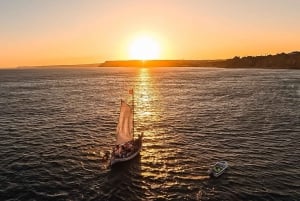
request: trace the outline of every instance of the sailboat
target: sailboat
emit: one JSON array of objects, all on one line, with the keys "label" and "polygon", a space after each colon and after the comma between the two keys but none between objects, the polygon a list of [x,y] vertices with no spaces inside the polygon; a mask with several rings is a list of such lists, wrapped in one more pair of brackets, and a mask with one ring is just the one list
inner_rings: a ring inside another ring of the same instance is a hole
[{"label": "sailboat", "polygon": [[129,90],[129,93],[132,94],[132,104],[131,106],[125,102],[126,101],[121,100],[121,103],[119,119],[116,131],[116,142],[111,154],[110,163],[111,166],[117,163],[124,162],[132,159],[136,157],[140,152],[142,148],[142,143],[143,133],[140,135],[135,139],[134,136],[134,97],[133,90]]}]

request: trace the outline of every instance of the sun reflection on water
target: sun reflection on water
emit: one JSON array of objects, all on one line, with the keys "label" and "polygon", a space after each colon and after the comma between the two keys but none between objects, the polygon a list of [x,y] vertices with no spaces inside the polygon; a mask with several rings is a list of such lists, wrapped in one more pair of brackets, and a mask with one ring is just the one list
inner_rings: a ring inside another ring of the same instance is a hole
[{"label": "sun reflection on water", "polygon": [[[160,100],[159,91],[155,87],[155,79],[151,75],[151,69],[141,68],[139,70],[139,74],[136,81],[135,94],[136,103],[135,106],[136,110],[135,111],[136,131],[139,133],[144,131],[143,149],[141,153],[141,161],[142,169],[141,173],[144,178],[151,179],[155,180],[160,179],[161,181],[168,176],[168,172],[165,157],[166,159],[166,153],[170,151],[164,147],[165,141],[165,131],[160,125],[163,120],[162,117],[163,110],[160,106],[159,102]],[[159,186],[160,189],[164,184],[160,182],[155,182],[152,184],[150,183],[145,186],[149,189],[154,189],[154,184]]]},{"label": "sun reflection on water", "polygon": [[140,128],[142,132],[147,132],[149,126],[151,126],[154,122],[159,121],[158,116],[159,109],[156,105],[158,95],[156,90],[155,90],[153,86],[154,82],[152,79],[148,69],[147,68],[143,68],[141,69],[140,69],[138,77],[136,82],[137,84],[135,88],[135,119],[137,122],[137,126],[136,124],[138,131]]}]

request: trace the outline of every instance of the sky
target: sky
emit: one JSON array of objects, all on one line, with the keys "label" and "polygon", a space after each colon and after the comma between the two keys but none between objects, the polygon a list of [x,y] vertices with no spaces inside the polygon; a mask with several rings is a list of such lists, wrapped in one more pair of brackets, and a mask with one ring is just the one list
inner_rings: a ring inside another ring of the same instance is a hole
[{"label": "sky", "polygon": [[130,46],[136,38],[142,35],[151,37],[160,45],[159,59],[222,59],[236,56],[257,55],[263,55],[300,50],[300,0],[253,0],[249,1],[239,0],[129,0],[38,0],[0,0],[0,67],[30,66],[41,65],[68,64],[99,63],[108,60],[130,59],[129,54]]}]

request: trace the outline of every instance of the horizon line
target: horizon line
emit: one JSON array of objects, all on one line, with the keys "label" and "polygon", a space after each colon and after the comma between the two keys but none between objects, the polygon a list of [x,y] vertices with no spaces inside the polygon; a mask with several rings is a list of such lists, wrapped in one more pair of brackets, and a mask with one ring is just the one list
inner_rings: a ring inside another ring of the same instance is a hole
[{"label": "horizon line", "polygon": [[31,68],[46,67],[55,67],[55,66],[59,67],[78,66],[88,66],[92,67],[92,65],[101,65],[106,63],[107,62],[140,62],[159,61],[207,61],[205,62],[214,61],[224,61],[229,60],[235,58],[257,57],[264,56],[273,56],[283,54],[291,54],[300,53],[300,50],[296,50],[286,53],[287,52],[282,52],[274,54],[255,55],[239,56],[234,56],[230,58],[216,59],[113,59],[105,60],[102,62],[85,63],[77,64],[55,64],[35,65],[28,65],[8,66],[0,66],[0,69],[4,69],[21,68],[26,68],[33,67]]}]

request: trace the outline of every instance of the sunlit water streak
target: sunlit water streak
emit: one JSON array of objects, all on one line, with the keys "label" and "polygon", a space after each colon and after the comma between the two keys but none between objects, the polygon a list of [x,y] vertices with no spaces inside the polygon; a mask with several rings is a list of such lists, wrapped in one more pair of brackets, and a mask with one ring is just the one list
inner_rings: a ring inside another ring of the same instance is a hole
[{"label": "sunlit water streak", "polygon": [[[296,70],[225,69],[203,68],[161,68],[149,69],[127,68],[59,68],[55,69],[28,69],[0,70],[0,200],[299,200],[300,178],[300,119],[300,72]],[[131,161],[117,166],[111,169],[106,169],[107,163],[101,159],[106,150],[110,150],[115,140],[115,130],[118,118],[120,98],[130,101],[128,90],[133,87],[135,92],[135,134],[144,133],[144,146],[140,156]],[[207,178],[207,169],[218,160],[227,160],[230,166],[227,172],[216,180]]]}]

